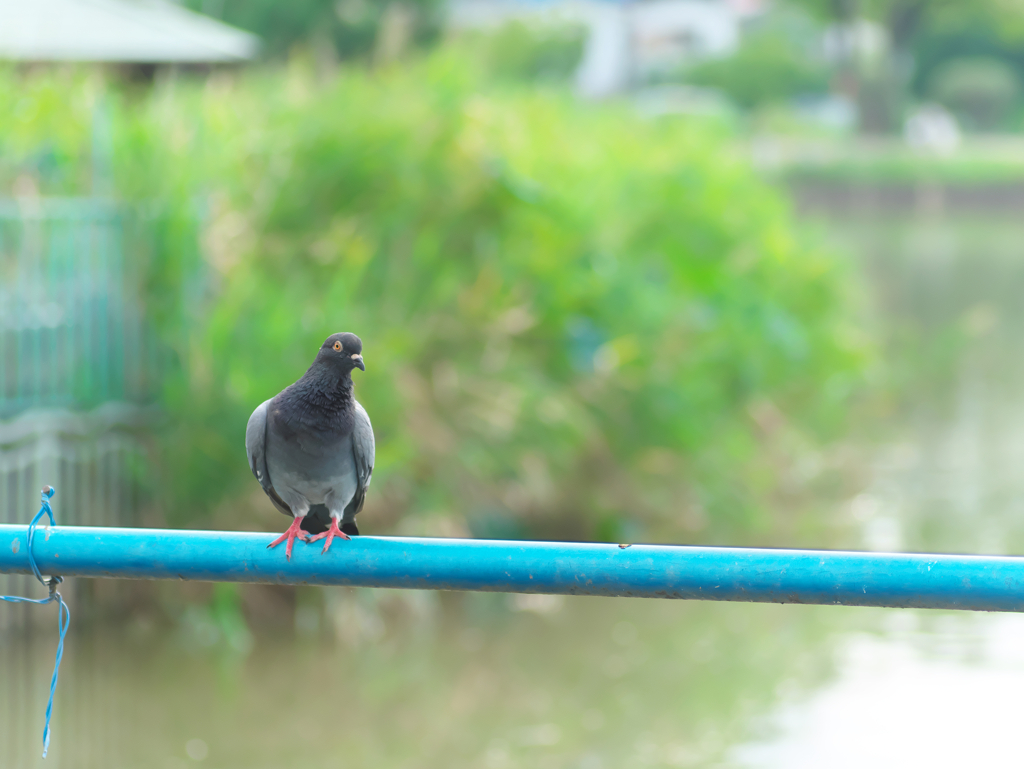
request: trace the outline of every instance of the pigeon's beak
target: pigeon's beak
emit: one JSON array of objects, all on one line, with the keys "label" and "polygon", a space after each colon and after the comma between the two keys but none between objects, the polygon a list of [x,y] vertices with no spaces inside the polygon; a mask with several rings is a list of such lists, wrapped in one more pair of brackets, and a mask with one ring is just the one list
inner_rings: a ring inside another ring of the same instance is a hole
[{"label": "pigeon's beak", "polygon": [[351,356],[354,363],[354,365],[365,372],[365,367],[362,356],[361,354],[354,354]]}]

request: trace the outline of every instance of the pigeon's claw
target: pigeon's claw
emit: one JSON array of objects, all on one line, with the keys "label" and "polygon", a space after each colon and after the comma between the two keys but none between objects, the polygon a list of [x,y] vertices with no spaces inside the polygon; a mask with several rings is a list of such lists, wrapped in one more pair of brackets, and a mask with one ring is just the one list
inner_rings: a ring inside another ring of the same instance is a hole
[{"label": "pigeon's claw", "polygon": [[273,548],[287,539],[286,552],[286,558],[290,560],[295,539],[299,539],[306,542],[310,541],[309,535],[300,528],[303,518],[303,516],[294,518],[292,523],[288,529],[280,536],[268,545],[268,549]]},{"label": "pigeon's claw", "polygon": [[340,530],[337,519],[332,517],[330,526],[327,531],[321,533],[314,536],[309,540],[311,542],[326,538],[322,551],[322,555],[329,550],[334,538],[338,537],[344,540],[351,540],[349,535]]}]

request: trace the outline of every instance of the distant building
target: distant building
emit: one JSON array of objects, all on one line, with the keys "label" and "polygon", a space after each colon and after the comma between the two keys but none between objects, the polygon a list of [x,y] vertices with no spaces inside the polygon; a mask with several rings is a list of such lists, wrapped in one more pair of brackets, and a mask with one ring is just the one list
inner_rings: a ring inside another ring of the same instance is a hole
[{"label": "distant building", "polygon": [[209,64],[247,61],[256,56],[260,41],[253,35],[164,0],[0,0],[0,60],[35,62],[93,62],[135,64]]},{"label": "distant building", "polygon": [[670,71],[687,62],[704,58],[730,55],[739,45],[741,20],[761,8],[758,0],[637,0],[631,2],[616,2],[609,0],[455,0],[450,9],[449,23],[456,28],[481,28],[494,27],[511,20],[533,21],[539,23],[571,22],[585,25],[590,30],[583,58],[577,76],[577,87],[584,96],[599,97],[614,94],[640,84],[660,73]]}]

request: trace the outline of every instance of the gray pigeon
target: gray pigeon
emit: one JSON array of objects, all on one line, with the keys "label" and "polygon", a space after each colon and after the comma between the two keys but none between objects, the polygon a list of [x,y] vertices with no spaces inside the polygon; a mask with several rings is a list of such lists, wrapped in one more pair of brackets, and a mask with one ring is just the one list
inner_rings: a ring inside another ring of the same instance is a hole
[{"label": "gray pigeon", "polygon": [[[291,526],[267,547],[273,547],[286,540],[286,557],[290,559],[294,540],[314,541],[327,537],[322,552],[326,553],[336,536],[346,540],[359,533],[354,518],[362,509],[374,462],[374,437],[368,414],[353,396],[352,370],[357,367],[364,371],[361,339],[352,333],[336,333],[326,339],[312,365],[298,381],[256,408],[247,423],[245,443],[250,469],[277,509],[293,518]],[[311,526],[307,514],[320,533],[310,538],[307,533]]]}]

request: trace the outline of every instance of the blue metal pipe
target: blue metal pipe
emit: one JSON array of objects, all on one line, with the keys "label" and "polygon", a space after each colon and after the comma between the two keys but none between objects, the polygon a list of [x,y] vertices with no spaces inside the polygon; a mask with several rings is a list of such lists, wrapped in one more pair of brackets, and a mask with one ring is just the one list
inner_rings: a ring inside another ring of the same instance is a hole
[{"label": "blue metal pipe", "polygon": [[[320,546],[297,542],[291,562],[286,560],[283,546],[268,551],[272,535],[255,533],[55,526],[37,531],[33,550],[42,573],[69,576],[355,586],[818,604],[957,609],[987,611],[1024,611],[1024,558],[1011,557],[847,552],[479,540],[357,537],[348,542],[336,540],[328,554],[322,555]],[[0,525],[0,573],[29,573],[26,526]]]}]

